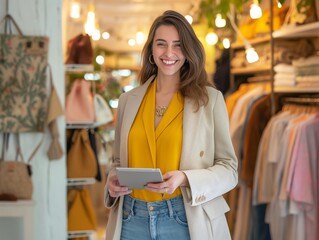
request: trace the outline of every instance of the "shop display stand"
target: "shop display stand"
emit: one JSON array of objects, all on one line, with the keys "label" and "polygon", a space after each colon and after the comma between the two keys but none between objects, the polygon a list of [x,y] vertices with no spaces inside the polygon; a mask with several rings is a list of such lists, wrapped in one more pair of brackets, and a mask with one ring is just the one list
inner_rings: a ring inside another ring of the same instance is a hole
[{"label": "shop display stand", "polygon": [[[67,83],[68,78],[67,74],[70,73],[89,73],[94,71],[94,69],[93,65],[81,64],[67,64],[69,65],[65,65],[66,81]],[[91,184],[95,184],[96,182],[95,178],[68,178],[67,181],[67,186],[68,188],[77,187],[83,187]],[[68,239],[72,239],[82,237],[86,237],[90,240],[92,239],[96,232],[93,230],[86,230],[84,231],[68,231],[67,235]],[[66,123],[66,130],[69,129],[90,129],[95,128],[100,126],[101,124],[96,123],[86,124],[70,123]],[[96,86],[95,85],[92,87],[94,88]]]}]

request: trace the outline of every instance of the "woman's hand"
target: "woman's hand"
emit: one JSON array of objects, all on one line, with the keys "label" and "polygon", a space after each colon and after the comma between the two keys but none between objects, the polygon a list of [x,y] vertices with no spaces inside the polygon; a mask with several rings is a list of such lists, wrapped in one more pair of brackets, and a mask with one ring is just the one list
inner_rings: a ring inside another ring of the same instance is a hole
[{"label": "woman's hand", "polygon": [[176,171],[171,171],[166,173],[162,176],[164,181],[160,183],[150,183],[146,185],[145,189],[154,192],[162,193],[163,194],[170,194],[174,192],[178,187],[183,186],[189,186],[189,184],[186,176],[185,173],[181,171],[175,170]]},{"label": "woman's hand", "polygon": [[115,198],[120,196],[129,194],[133,191],[124,186],[120,186],[118,179],[116,175],[112,175],[114,176],[110,176],[109,180],[108,191],[110,196]]}]

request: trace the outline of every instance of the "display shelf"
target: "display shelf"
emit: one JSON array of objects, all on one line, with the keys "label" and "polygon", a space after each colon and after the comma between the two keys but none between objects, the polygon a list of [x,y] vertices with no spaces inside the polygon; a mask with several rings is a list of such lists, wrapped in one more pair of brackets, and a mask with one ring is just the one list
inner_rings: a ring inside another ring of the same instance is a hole
[{"label": "display shelf", "polygon": [[68,239],[69,239],[84,237],[82,238],[87,237],[90,239],[95,232],[96,231],[90,230],[86,231],[68,231]]},{"label": "display shelf", "polygon": [[66,64],[65,67],[65,72],[90,72],[94,71],[94,66],[90,64]]},{"label": "display shelf", "polygon": [[237,68],[232,68],[231,70],[231,74],[236,75],[241,75],[245,74],[258,73],[268,71],[272,70],[271,69],[271,67],[267,65],[263,65],[261,66],[249,66]]},{"label": "display shelf", "polygon": [[319,36],[319,21],[315,22],[302,25],[297,25],[299,26],[293,25],[288,25],[281,27],[282,28],[278,30],[273,32],[273,38],[296,38],[311,37],[315,37]]},{"label": "display shelf", "polygon": [[95,178],[68,178],[67,181],[67,186],[71,187],[72,186],[81,186],[86,185],[95,184],[96,180]]},{"label": "display shelf", "polygon": [[[270,40],[270,35],[267,35],[265,36],[252,39],[249,39],[248,42],[252,45],[256,45],[269,42]],[[245,48],[245,44],[241,42],[235,42],[231,44],[231,48],[235,50],[236,49],[241,49]]]},{"label": "display shelf", "polygon": [[106,124],[102,123],[104,124],[98,123],[67,123],[66,125],[66,129],[77,129],[88,128],[86,129],[92,128],[90,129],[94,128],[99,127]]}]

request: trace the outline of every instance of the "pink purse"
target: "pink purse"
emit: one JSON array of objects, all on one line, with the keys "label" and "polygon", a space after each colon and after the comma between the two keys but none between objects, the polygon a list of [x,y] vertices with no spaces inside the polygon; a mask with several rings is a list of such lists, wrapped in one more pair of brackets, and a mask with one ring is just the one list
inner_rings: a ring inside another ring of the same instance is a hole
[{"label": "pink purse", "polygon": [[95,114],[93,96],[90,89],[91,85],[88,81],[81,79],[76,79],[73,84],[69,93],[66,98],[66,123],[82,124],[93,123],[95,119]]}]

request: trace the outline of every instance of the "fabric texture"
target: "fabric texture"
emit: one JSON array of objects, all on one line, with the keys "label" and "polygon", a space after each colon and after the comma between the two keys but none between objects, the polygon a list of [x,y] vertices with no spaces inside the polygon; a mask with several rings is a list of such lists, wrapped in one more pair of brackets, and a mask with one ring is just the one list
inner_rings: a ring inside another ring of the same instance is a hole
[{"label": "fabric texture", "polygon": [[11,16],[7,14],[5,21],[13,23],[20,34],[10,34],[8,33],[0,34],[0,114],[0,132],[42,132],[46,125],[47,116],[48,112],[49,98],[46,74],[48,62],[48,51],[49,39],[45,36],[24,36]]}]

